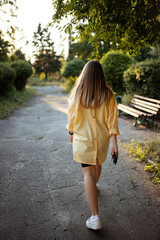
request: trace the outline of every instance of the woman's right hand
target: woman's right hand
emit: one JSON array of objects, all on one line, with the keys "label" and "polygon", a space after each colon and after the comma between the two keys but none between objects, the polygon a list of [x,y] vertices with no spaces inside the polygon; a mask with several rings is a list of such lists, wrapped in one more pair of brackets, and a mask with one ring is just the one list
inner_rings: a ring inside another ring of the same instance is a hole
[{"label": "woman's right hand", "polygon": [[118,160],[118,146],[113,146],[112,148],[111,155],[113,159],[113,157],[114,152]]},{"label": "woman's right hand", "polygon": [[73,135],[70,135],[70,142],[73,143]]},{"label": "woman's right hand", "polygon": [[118,160],[118,150],[117,139],[117,135],[114,134],[112,135],[111,136],[113,144],[112,150],[111,153],[113,159],[113,155],[115,151],[115,154]]}]

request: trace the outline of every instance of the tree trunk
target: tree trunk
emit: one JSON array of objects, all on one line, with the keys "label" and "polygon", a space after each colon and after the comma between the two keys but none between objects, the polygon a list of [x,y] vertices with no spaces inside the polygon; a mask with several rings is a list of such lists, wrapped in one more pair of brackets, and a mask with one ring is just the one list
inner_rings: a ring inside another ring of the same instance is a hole
[{"label": "tree trunk", "polygon": [[48,72],[45,72],[45,79],[48,80]]}]

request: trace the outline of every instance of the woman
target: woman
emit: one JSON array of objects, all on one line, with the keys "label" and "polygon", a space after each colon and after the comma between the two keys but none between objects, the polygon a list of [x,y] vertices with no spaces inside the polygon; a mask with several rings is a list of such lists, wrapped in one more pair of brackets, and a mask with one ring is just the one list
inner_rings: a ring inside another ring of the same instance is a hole
[{"label": "woman", "polygon": [[113,145],[111,153],[112,157],[113,157],[114,152],[118,160],[117,134],[119,136],[118,123],[117,104],[113,93],[106,83],[101,64],[97,61],[91,59],[84,67],[82,72],[77,81],[69,100],[68,115],[68,123],[67,128],[70,134],[70,140],[73,144],[73,156],[75,161],[81,163],[83,171],[85,190],[92,215],[86,222],[86,226],[91,229],[97,230],[102,228],[102,225],[98,210],[97,190],[96,183],[98,182],[101,172],[101,165],[106,159],[109,146],[110,138],[112,138]]}]

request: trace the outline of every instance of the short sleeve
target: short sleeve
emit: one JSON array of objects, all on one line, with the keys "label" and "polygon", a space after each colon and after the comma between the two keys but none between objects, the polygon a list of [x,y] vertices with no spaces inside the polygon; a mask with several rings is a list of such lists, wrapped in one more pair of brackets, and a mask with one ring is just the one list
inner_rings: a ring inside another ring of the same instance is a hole
[{"label": "short sleeve", "polygon": [[114,95],[113,95],[110,100],[108,106],[108,115],[106,124],[107,124],[109,131],[110,137],[113,133],[114,134],[118,136],[119,135],[118,122],[118,112],[117,103],[115,98]]},{"label": "short sleeve", "polygon": [[66,127],[68,130],[68,131],[73,132],[74,132],[74,123],[76,112],[76,106],[74,97],[73,96],[69,98],[68,103],[68,123]]}]

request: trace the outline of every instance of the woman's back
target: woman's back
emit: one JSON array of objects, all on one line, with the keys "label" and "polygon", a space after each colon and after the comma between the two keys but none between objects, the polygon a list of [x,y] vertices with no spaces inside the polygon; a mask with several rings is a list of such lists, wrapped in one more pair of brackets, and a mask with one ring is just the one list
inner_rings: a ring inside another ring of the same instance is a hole
[{"label": "woman's back", "polygon": [[103,103],[100,107],[96,108],[87,108],[83,107],[80,103],[76,102],[76,99],[72,99],[73,106],[69,109],[72,109],[72,116],[74,115],[73,122],[74,120],[74,137],[73,148],[74,158],[76,161],[84,163],[89,162],[89,164],[95,165],[97,159],[102,163],[105,161],[108,150],[109,142],[111,134],[119,134],[118,128],[117,113],[117,106],[116,101],[113,95],[107,103]]}]

